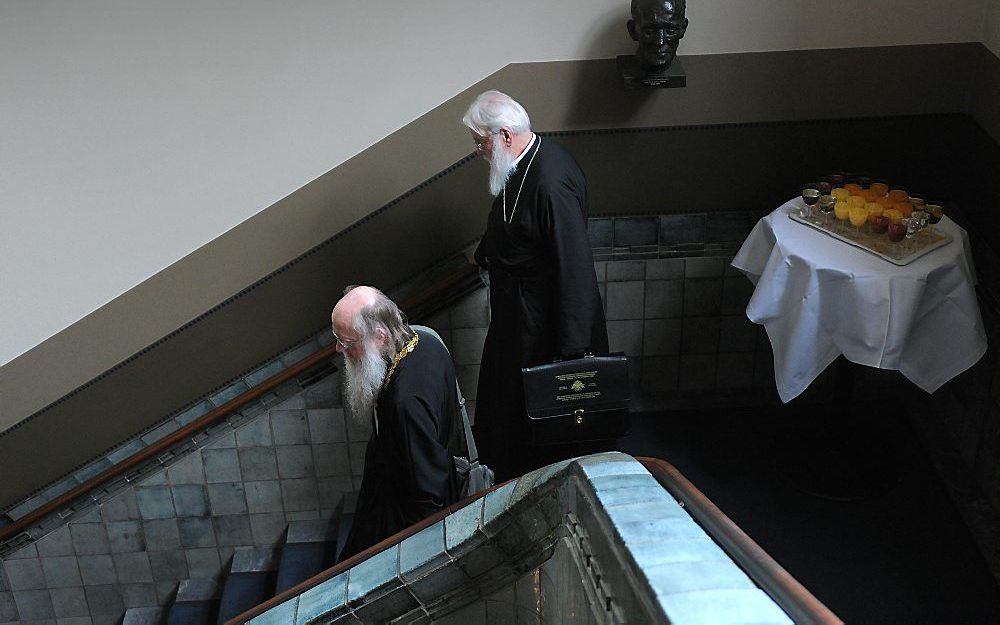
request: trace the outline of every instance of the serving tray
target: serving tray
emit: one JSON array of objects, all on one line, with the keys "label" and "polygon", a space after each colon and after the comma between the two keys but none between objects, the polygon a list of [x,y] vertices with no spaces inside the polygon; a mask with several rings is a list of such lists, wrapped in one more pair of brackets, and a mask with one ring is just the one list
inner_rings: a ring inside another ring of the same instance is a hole
[{"label": "serving tray", "polygon": [[821,217],[815,215],[805,218],[794,212],[787,213],[792,220],[820,231],[827,235],[864,250],[895,265],[904,266],[932,251],[951,242],[952,236],[937,229],[930,225],[920,230],[910,238],[899,242],[891,242],[885,234],[875,234],[870,229],[870,223],[863,226],[860,232],[848,222],[843,222],[835,219],[830,215],[829,223],[824,223]]}]

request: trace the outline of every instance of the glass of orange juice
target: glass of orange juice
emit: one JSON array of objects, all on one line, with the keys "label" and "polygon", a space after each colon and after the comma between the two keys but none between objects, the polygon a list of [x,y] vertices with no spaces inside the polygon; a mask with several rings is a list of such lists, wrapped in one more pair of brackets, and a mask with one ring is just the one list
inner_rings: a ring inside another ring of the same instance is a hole
[{"label": "glass of orange juice", "polygon": [[902,213],[898,208],[893,207],[885,209],[883,214],[890,219],[891,223],[898,224],[900,223],[903,217]]},{"label": "glass of orange juice", "polygon": [[891,202],[897,203],[905,201],[909,198],[908,192],[902,188],[895,188],[887,192],[888,196]]},{"label": "glass of orange juice", "polygon": [[865,205],[869,215],[869,218],[883,214],[884,208],[882,204],[875,202],[870,202]]},{"label": "glass of orange juice", "polygon": [[856,227],[856,231],[860,233],[860,227],[868,221],[868,209],[863,205],[859,205],[855,204],[850,206],[849,211],[849,217],[850,223]]},{"label": "glass of orange juice", "polygon": [[880,182],[873,182],[869,188],[870,191],[877,197],[881,197],[886,196],[889,190],[888,185],[884,182],[878,181]]},{"label": "glass of orange juice", "polygon": [[848,199],[849,204],[853,206],[853,205],[862,206],[862,207],[866,204],[866,200],[863,196],[859,195],[851,195]]},{"label": "glass of orange juice", "polygon": [[853,183],[849,183],[844,185],[843,189],[844,187],[848,191],[850,195],[861,195],[862,188],[859,184]]},{"label": "glass of orange juice", "polygon": [[850,196],[850,192],[846,188],[842,187],[837,187],[832,189],[831,194],[834,197],[836,201],[846,200]]}]

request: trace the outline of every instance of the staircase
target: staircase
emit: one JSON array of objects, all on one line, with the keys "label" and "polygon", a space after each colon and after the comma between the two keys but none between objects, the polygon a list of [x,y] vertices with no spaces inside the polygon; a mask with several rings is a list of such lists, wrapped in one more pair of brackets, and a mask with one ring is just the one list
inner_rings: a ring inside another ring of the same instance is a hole
[{"label": "staircase", "polygon": [[251,608],[333,566],[350,529],[356,504],[356,494],[347,494],[335,518],[329,519],[293,521],[287,526],[284,543],[271,549],[251,547],[239,547],[234,551],[229,568],[222,580],[202,579],[188,579],[180,581],[174,602],[169,606],[154,608],[147,607],[127,609],[122,625],[220,625]]}]

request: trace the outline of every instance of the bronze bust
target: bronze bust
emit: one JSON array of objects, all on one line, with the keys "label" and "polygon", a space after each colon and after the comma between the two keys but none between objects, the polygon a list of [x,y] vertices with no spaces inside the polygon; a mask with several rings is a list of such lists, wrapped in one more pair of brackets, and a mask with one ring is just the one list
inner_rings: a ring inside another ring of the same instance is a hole
[{"label": "bronze bust", "polygon": [[684,86],[687,81],[682,69],[672,68],[679,43],[686,31],[688,20],[685,16],[686,0],[631,0],[631,18],[627,23],[628,31],[632,39],[638,42],[638,48],[634,57],[619,57],[619,65],[627,87],[651,86],[656,87]]}]

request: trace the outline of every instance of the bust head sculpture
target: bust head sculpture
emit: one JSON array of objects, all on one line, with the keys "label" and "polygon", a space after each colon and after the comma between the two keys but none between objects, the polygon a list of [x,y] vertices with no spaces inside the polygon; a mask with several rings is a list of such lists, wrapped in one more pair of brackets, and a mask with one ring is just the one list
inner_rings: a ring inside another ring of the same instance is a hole
[{"label": "bust head sculpture", "polygon": [[684,36],[689,21],[685,16],[686,0],[631,0],[631,18],[626,25],[632,38],[639,43],[636,58],[643,74],[647,76],[664,73],[673,61],[681,38]]}]

